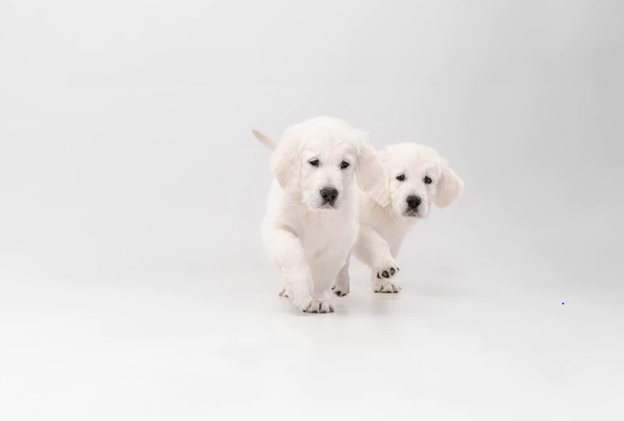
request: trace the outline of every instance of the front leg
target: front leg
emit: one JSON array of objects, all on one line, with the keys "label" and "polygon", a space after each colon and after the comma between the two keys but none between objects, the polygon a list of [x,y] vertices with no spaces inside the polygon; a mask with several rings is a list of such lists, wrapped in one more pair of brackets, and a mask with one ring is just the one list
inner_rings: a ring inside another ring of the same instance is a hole
[{"label": "front leg", "polygon": [[374,292],[397,293],[401,290],[400,286],[394,282],[394,278],[400,270],[399,265],[393,257],[388,244],[382,236],[370,225],[363,224],[360,229],[357,241],[353,251],[355,256],[361,261],[369,266],[372,270],[372,282]]},{"label": "front leg", "polygon": [[292,232],[266,221],[262,226],[261,233],[264,245],[270,260],[281,271],[284,283],[284,290],[280,294],[288,297],[296,306],[305,311],[310,305],[312,298],[311,294],[313,289],[312,274],[303,247],[299,238]]},{"label": "front leg", "polygon": [[311,267],[314,286],[312,296],[312,305],[308,311],[321,313],[334,311],[334,307],[331,303],[331,288],[343,268],[352,241],[345,242],[339,241],[337,244],[326,250],[321,255],[316,257],[311,263]]}]

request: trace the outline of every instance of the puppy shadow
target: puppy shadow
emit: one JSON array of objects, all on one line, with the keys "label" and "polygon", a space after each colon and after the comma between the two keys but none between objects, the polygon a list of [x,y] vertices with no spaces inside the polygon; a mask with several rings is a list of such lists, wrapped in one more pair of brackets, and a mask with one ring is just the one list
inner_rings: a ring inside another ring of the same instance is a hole
[{"label": "puppy shadow", "polygon": [[390,315],[397,311],[397,306],[405,299],[404,295],[404,291],[397,293],[377,293],[370,291],[368,293],[371,297],[371,299],[367,301],[369,313],[375,316],[381,316]]},{"label": "puppy shadow", "polygon": [[376,317],[391,316],[397,312],[402,303],[406,298],[404,292],[394,293],[373,292],[370,288],[365,288],[359,287],[352,290],[348,296],[334,299],[336,308],[336,312],[351,316],[372,316]]}]

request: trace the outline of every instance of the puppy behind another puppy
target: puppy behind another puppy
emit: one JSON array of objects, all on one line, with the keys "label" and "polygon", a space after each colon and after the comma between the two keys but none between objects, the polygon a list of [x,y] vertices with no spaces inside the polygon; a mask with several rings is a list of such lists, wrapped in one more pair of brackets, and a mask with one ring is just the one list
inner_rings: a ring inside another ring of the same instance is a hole
[{"label": "puppy behind another puppy", "polygon": [[[406,234],[416,222],[428,217],[432,202],[439,208],[443,208],[455,202],[464,191],[464,182],[449,166],[447,161],[430,147],[413,143],[403,143],[391,146],[379,154],[386,171],[389,204],[385,205],[363,193],[362,198],[359,235],[353,250],[353,255],[372,269],[372,283],[374,292],[397,293],[401,288],[395,281],[400,269],[396,259]],[[333,289],[338,296],[348,295],[350,289],[348,273],[349,259],[347,259],[341,273],[348,276],[339,276]]]}]

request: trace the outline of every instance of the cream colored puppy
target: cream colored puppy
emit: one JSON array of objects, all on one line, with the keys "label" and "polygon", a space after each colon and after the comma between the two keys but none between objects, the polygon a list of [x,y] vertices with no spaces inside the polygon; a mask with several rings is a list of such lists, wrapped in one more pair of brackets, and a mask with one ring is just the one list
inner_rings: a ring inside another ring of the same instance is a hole
[{"label": "cream colored puppy", "polygon": [[274,152],[271,158],[271,169],[275,178],[269,193],[267,213],[261,228],[262,239],[270,260],[280,269],[284,283],[284,290],[280,295],[286,296],[298,307],[307,312],[324,313],[335,311],[331,301],[331,289],[357,237],[360,189],[368,194],[368,200],[378,200],[381,206],[388,205],[388,194],[384,170],[374,150],[368,145],[366,133],[355,129],[342,120],[326,117],[318,117],[290,127],[286,130],[279,144],[259,131],[253,131],[254,135]]},{"label": "cream colored puppy", "polygon": [[[389,195],[389,204],[383,204],[379,199],[375,200],[364,192],[362,198],[359,235],[352,252],[354,256],[372,269],[372,283],[374,292],[397,293],[402,288],[395,282],[400,269],[396,259],[406,234],[418,221],[428,217],[432,202],[439,208],[443,208],[455,202],[463,192],[464,184],[460,177],[449,167],[448,162],[430,147],[412,143],[403,143],[389,147],[379,155],[386,169]],[[345,265],[338,276],[333,290],[339,296],[347,295],[350,291],[348,269],[349,259],[346,259]]]}]

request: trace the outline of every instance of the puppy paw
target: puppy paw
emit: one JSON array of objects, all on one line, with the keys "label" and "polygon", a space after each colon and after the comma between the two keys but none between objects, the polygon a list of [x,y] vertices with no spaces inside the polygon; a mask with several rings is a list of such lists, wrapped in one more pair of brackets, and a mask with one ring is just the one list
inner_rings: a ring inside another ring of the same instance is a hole
[{"label": "puppy paw", "polygon": [[340,285],[337,283],[332,287],[332,291],[338,296],[343,297],[349,294],[350,290],[350,286],[348,284],[346,285]]},{"label": "puppy paw", "polygon": [[348,273],[346,274],[340,273],[337,277],[336,281],[333,287],[332,286],[332,290],[338,297],[343,297],[349,294],[350,290],[350,279]]},{"label": "puppy paw", "polygon": [[283,284],[284,288],[278,295],[289,298],[292,303],[301,310],[306,310],[312,299],[311,292],[312,282],[312,278],[309,271],[302,270],[300,271],[292,271],[283,273],[284,280]]},{"label": "puppy paw", "polygon": [[294,294],[294,298],[291,294],[289,297],[294,305],[303,310],[307,309],[310,305],[312,300],[310,295],[308,294]]},{"label": "puppy paw", "polygon": [[279,294],[280,297],[289,298],[293,304],[304,311],[308,308],[310,304],[312,299],[310,294],[304,291],[295,292],[290,288],[283,288]]},{"label": "puppy paw", "polygon": [[399,285],[393,282],[383,279],[385,280],[375,280],[373,283],[373,289],[375,293],[397,293],[402,289]]},{"label": "puppy paw", "polygon": [[310,303],[303,311],[309,313],[327,313],[334,312],[334,307],[328,299],[318,298],[313,298]]},{"label": "puppy paw", "polygon": [[396,275],[400,270],[398,263],[395,261],[389,261],[379,266],[374,270],[374,276],[383,283],[384,279],[389,279]]}]

